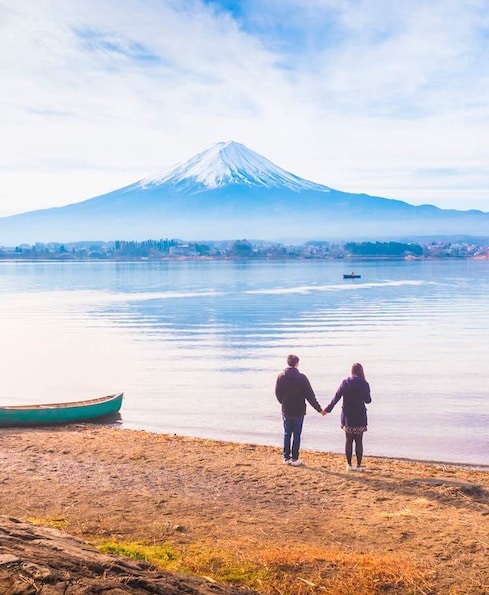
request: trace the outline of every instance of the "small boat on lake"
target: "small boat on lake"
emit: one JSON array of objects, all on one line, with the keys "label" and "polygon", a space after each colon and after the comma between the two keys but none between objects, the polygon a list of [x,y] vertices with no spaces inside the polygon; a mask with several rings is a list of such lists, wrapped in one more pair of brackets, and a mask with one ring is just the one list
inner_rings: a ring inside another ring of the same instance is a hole
[{"label": "small boat on lake", "polygon": [[29,405],[0,406],[0,427],[29,426],[61,424],[97,420],[110,416],[118,412],[122,404],[123,392],[102,397],[81,401],[60,403]]},{"label": "small boat on lake", "polygon": [[343,274],[343,278],[346,279],[354,279],[361,278],[361,276],[360,274],[356,274],[352,271],[351,273],[347,274]]}]

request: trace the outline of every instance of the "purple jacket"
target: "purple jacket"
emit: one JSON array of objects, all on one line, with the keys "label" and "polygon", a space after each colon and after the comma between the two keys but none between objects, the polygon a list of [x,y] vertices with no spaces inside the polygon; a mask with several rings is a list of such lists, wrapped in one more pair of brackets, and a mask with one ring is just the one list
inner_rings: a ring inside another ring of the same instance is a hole
[{"label": "purple jacket", "polygon": [[307,377],[294,367],[287,367],[278,377],[276,383],[275,393],[277,400],[282,404],[282,414],[286,417],[299,417],[306,415],[306,399],[316,411],[320,412],[322,409],[316,398],[313,390]]},{"label": "purple jacket", "polygon": [[330,413],[339,400],[343,397],[341,416],[341,426],[358,427],[367,426],[367,411],[364,403],[371,403],[370,387],[368,382],[357,376],[350,376],[343,380],[330,403],[326,408],[326,412]]}]

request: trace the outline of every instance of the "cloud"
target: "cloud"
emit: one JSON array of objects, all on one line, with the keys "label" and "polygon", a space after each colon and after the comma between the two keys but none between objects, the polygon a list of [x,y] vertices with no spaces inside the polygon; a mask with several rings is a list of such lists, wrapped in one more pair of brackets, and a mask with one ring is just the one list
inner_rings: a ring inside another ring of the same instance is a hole
[{"label": "cloud", "polygon": [[489,68],[486,61],[489,37],[489,14],[485,0],[391,3],[384,0],[249,0],[239,1],[161,0],[44,0],[0,0],[0,215],[73,202],[122,186],[185,159],[216,141],[236,139],[298,175],[344,190],[401,198],[415,204],[430,202],[442,206],[489,208],[487,181],[489,106]]}]

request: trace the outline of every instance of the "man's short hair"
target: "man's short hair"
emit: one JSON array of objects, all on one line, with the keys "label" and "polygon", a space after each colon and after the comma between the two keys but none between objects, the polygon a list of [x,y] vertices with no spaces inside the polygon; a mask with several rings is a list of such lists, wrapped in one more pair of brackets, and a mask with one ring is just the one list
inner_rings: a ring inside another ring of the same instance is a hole
[{"label": "man's short hair", "polygon": [[299,360],[299,357],[295,355],[291,354],[287,356],[287,363],[289,367],[294,367],[298,364]]}]

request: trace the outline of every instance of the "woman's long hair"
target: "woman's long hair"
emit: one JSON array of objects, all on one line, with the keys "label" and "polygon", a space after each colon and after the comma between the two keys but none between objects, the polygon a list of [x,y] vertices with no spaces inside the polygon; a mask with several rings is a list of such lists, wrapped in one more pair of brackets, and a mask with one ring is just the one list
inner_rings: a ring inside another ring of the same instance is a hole
[{"label": "woman's long hair", "polygon": [[363,379],[363,380],[367,380],[366,379],[362,364],[355,362],[357,363],[353,363],[351,370],[351,374],[355,376],[357,376]]}]

